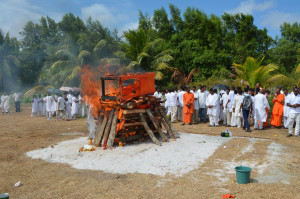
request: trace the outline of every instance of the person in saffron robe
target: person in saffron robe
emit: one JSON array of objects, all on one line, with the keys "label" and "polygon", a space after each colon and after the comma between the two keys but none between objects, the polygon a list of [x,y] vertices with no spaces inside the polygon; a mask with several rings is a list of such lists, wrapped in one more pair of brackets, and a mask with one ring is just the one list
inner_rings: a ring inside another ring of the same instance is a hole
[{"label": "person in saffron robe", "polygon": [[190,126],[192,121],[192,116],[194,109],[194,104],[193,106],[194,98],[194,94],[190,92],[190,88],[188,86],[186,89],[187,92],[183,95],[183,101],[184,105],[183,110],[183,121],[182,125],[185,125],[185,123],[188,123]]},{"label": "person in saffron robe", "polygon": [[276,92],[272,101],[273,101],[274,105],[273,109],[272,114],[271,122],[272,128],[277,127],[281,127],[282,118],[283,114],[284,104],[284,94],[282,94],[280,93],[281,89],[280,87],[277,87]]}]

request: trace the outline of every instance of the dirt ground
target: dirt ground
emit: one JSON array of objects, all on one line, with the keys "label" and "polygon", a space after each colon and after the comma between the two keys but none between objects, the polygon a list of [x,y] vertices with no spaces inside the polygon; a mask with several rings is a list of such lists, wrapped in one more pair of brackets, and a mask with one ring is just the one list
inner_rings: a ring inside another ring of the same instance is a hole
[{"label": "dirt ground", "polygon": [[[0,193],[7,192],[13,198],[141,198],[220,198],[225,194],[231,194],[243,199],[254,198],[300,198],[300,138],[293,137],[287,138],[285,129],[271,129],[247,133],[237,128],[229,128],[235,137],[226,143],[227,148],[220,147],[207,160],[202,166],[180,177],[176,177],[169,175],[163,177],[149,174],[129,174],[123,175],[106,173],[101,171],[79,170],[72,168],[68,165],[64,164],[49,163],[42,160],[33,160],[24,154],[29,151],[46,147],[64,140],[73,139],[81,135],[59,135],[62,133],[81,132],[88,134],[85,119],[79,119],[72,121],[47,121],[45,117],[30,117],[31,105],[21,105],[22,113],[13,112],[9,115],[0,114]],[[222,172],[231,161],[239,162],[241,160],[248,162],[254,161],[258,162],[258,166],[263,163],[269,155],[267,150],[271,143],[278,143],[285,147],[283,153],[279,155],[282,160],[279,164],[269,166],[263,175],[273,178],[281,173],[285,173],[284,177],[288,177],[288,183],[276,182],[268,183],[268,178],[264,178],[265,183],[261,183],[261,174],[254,167],[251,176],[252,183],[244,185],[237,184],[234,172],[230,173]],[[201,134],[219,136],[220,132],[225,130],[225,127],[208,127],[208,123],[189,126],[182,126],[178,123],[173,126],[180,132]],[[261,138],[253,144],[253,151],[241,150],[251,142],[242,137]],[[14,187],[14,184],[19,181],[23,184],[19,187]]]}]

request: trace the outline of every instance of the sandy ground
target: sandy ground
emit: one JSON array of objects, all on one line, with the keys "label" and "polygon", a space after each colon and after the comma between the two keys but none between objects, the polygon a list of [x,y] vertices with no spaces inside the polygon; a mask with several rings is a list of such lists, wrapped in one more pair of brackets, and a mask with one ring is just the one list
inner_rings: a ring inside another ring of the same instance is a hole
[{"label": "sandy ground", "polygon": [[[54,120],[48,121],[43,117],[30,117],[31,107],[22,105],[23,110],[19,114],[14,112],[10,115],[0,115],[0,193],[8,192],[12,198],[220,198],[224,194],[232,194],[239,198],[300,198],[300,139],[295,137],[289,138],[285,137],[287,130],[282,129],[276,130],[271,129],[246,133],[236,128],[229,128],[234,137],[222,145],[199,167],[179,177],[171,174],[164,176],[137,173],[129,174],[114,174],[92,170],[80,170],[73,168],[68,164],[52,163],[37,159],[32,159],[26,155],[27,152],[48,147],[62,141],[78,138],[88,134],[84,118],[69,122],[61,121],[55,122]],[[177,131],[188,133],[201,134],[213,136],[219,136],[220,132],[226,129],[225,127],[209,128],[207,124],[203,124],[181,127],[179,123],[174,125]],[[236,163],[252,166],[251,183],[246,185],[237,185],[235,177],[235,173],[233,169]],[[14,184],[19,181],[23,184],[19,187],[14,187]],[[255,138],[257,139],[247,139],[243,137]]]}]

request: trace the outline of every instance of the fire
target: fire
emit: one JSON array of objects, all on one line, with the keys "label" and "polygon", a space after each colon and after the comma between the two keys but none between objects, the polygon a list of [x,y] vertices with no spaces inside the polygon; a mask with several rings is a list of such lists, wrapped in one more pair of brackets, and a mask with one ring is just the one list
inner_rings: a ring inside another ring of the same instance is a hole
[{"label": "fire", "polygon": [[[161,117],[165,117],[161,109],[159,100],[152,96],[155,91],[155,85],[154,81],[155,73],[141,73],[118,75],[117,76],[116,67],[108,65],[101,65],[96,68],[88,65],[81,70],[82,92],[84,101],[89,104],[92,109],[92,115],[97,119],[98,123],[94,139],[94,144],[97,146],[103,146],[103,148],[112,147],[114,143],[122,146],[129,142],[136,140],[144,140],[145,136],[150,136],[154,143],[161,145],[160,141],[153,135],[157,133],[163,138],[163,141],[167,141],[167,137],[163,133],[161,129]],[[175,138],[175,134],[165,119],[164,120],[164,124],[172,138]]]}]

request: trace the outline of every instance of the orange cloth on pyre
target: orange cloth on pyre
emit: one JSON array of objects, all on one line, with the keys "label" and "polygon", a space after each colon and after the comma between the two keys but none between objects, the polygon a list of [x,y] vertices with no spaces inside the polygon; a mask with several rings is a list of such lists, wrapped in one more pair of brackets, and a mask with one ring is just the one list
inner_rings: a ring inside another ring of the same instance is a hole
[{"label": "orange cloth on pyre", "polygon": [[[191,93],[186,92],[183,96],[183,101],[184,105],[183,110],[183,123],[191,123],[192,121],[192,116],[194,109],[193,103],[194,101],[194,94],[190,92]],[[190,104],[190,106],[189,107],[186,105]]]},{"label": "orange cloth on pyre", "polygon": [[281,125],[283,113],[284,107],[283,100],[284,102],[284,96],[283,94],[279,94],[276,99],[273,99],[274,106],[273,108],[271,121],[271,125],[278,127],[282,126]]}]

